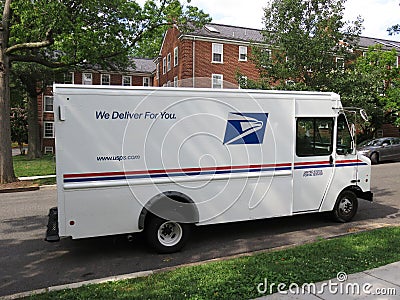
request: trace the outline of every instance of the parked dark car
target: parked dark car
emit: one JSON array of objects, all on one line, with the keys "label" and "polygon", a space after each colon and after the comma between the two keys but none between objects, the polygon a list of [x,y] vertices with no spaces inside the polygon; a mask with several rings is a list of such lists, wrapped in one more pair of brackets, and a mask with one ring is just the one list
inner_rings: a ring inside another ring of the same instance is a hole
[{"label": "parked dark car", "polygon": [[370,158],[372,163],[373,164],[377,164],[382,161],[400,159],[400,138],[392,137],[386,137],[370,140],[365,141],[358,145],[357,149],[359,153]]}]

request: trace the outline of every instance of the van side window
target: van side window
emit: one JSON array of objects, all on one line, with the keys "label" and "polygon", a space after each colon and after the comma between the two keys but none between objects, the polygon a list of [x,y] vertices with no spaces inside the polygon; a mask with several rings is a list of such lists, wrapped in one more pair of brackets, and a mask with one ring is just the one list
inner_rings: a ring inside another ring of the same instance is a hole
[{"label": "van side window", "polygon": [[349,129],[347,121],[344,115],[342,114],[343,115],[339,115],[338,119],[337,132],[337,143],[336,150],[337,154],[341,155],[345,155],[353,152],[352,145],[352,137],[350,132]]},{"label": "van side window", "polygon": [[333,144],[333,118],[297,118],[296,129],[296,155],[300,157],[309,156],[325,156],[332,154]]}]

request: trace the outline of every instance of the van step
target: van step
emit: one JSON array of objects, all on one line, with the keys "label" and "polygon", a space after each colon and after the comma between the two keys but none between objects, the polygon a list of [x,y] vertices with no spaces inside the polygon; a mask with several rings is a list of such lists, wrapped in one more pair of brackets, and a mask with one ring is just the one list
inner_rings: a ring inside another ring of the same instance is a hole
[{"label": "van step", "polygon": [[49,242],[56,242],[60,240],[59,234],[58,221],[58,211],[57,207],[54,207],[50,209],[48,217],[48,222],[45,240]]}]

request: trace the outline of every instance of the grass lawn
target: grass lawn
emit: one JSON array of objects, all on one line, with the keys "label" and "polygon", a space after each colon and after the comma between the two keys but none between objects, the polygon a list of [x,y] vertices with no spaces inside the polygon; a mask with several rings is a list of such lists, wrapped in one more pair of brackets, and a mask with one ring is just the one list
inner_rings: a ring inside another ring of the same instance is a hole
[{"label": "grass lawn", "polygon": [[283,250],[275,251],[223,261],[208,263],[196,266],[182,267],[172,271],[159,273],[146,277],[97,285],[89,285],[76,289],[31,296],[29,299],[169,299],[248,299],[263,296],[257,292],[257,285],[267,279],[269,284],[275,283],[275,288],[280,283],[284,283],[288,286],[292,283],[303,284],[335,278],[338,272],[354,273],[388,264],[393,262],[400,261],[400,227],[378,229],[328,240],[324,240]]},{"label": "grass lawn", "polygon": [[28,160],[26,156],[19,155],[13,157],[14,169],[15,173],[17,177],[35,176],[50,175],[55,175],[55,160],[53,155],[44,155],[41,159]]}]

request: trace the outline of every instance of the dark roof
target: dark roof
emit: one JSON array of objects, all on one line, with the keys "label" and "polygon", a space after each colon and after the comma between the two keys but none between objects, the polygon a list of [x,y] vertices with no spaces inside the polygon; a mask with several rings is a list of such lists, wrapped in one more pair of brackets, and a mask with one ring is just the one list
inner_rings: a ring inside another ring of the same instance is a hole
[{"label": "dark roof", "polygon": [[[264,42],[262,34],[262,30],[243,27],[239,27],[235,26],[210,23],[199,29],[193,31],[188,35],[193,35],[201,37],[222,39],[225,40],[230,40],[248,42],[258,42],[262,43]],[[367,48],[376,44],[381,44],[385,50],[389,50],[393,48],[400,52],[400,42],[375,38],[361,36],[358,44],[360,48]]]},{"label": "dark roof", "polygon": [[359,47],[363,48],[367,48],[374,45],[379,44],[383,46],[383,49],[387,50],[396,49],[399,53],[400,51],[400,42],[376,38],[367,37],[361,36],[359,41],[358,43]]},{"label": "dark roof", "polygon": [[128,68],[128,71],[132,72],[143,73],[151,73],[155,72],[156,68],[156,64],[154,63],[153,59],[139,58],[133,58],[134,66]]},{"label": "dark roof", "polygon": [[194,31],[189,35],[193,35],[214,38],[225,39],[250,42],[250,41],[257,42],[263,42],[261,30],[242,27],[238,27],[234,26],[210,23],[201,28]]}]

